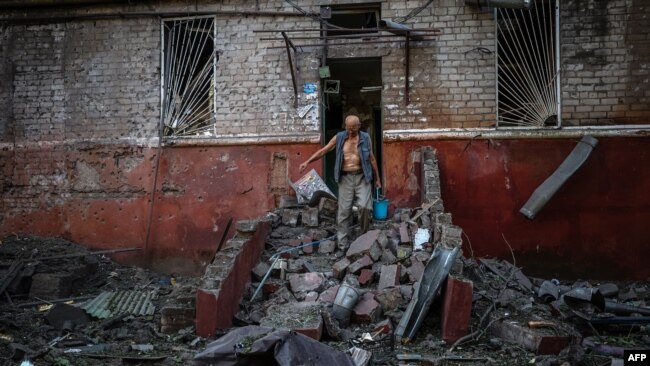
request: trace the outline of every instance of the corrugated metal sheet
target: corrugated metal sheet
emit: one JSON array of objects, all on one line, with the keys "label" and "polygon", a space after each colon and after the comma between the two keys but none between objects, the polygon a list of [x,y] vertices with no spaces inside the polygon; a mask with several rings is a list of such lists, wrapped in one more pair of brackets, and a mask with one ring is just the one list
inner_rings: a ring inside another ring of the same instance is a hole
[{"label": "corrugated metal sheet", "polygon": [[115,292],[104,292],[92,299],[81,304],[80,307],[86,311],[91,316],[102,319],[123,314],[125,313],[137,316],[153,315],[155,308],[151,300],[155,295],[154,291],[149,292],[141,291],[119,291]]}]

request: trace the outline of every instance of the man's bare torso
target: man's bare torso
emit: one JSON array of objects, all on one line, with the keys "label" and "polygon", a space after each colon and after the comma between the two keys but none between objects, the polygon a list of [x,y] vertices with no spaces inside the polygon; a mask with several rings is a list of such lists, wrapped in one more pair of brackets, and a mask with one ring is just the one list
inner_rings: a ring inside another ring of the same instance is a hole
[{"label": "man's bare torso", "polygon": [[359,140],[359,135],[353,137],[349,136],[345,141],[343,147],[343,164],[342,171],[356,171],[361,169],[360,158],[357,147]]}]

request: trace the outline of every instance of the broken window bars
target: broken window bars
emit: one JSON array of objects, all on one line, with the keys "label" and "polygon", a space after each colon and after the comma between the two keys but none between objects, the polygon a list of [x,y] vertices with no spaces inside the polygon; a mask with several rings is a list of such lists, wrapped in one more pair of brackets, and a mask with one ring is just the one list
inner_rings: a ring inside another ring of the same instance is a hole
[{"label": "broken window bars", "polygon": [[162,19],[162,52],[161,113],[163,136],[168,137],[209,135],[215,135],[215,84],[214,79],[218,58],[216,52],[216,32],[214,16],[205,17],[172,19]]},{"label": "broken window bars", "polygon": [[497,127],[561,127],[561,103],[559,63],[559,0],[537,0],[530,10],[505,9],[495,8],[496,66]]}]

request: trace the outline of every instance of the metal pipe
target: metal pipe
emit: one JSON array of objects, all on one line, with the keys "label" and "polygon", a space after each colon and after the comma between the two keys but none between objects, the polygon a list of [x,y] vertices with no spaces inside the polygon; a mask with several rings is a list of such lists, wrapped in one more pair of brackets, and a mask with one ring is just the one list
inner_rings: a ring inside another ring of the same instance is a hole
[{"label": "metal pipe", "polygon": [[410,103],[409,92],[409,85],[410,67],[409,69],[410,61],[410,35],[408,30],[405,36],[405,87],[404,91],[405,95],[405,104],[407,107]]},{"label": "metal pipe", "polygon": [[[401,42],[398,40],[389,40],[385,41],[374,41],[356,42],[334,43],[323,43],[315,44],[295,45],[295,47],[300,48],[310,47],[333,46],[349,46],[360,45],[373,44],[390,43],[394,43]],[[275,46],[266,48],[270,49],[276,49],[285,48],[285,46]],[[429,38],[428,39],[424,39],[421,41],[435,41],[435,38]]]},{"label": "metal pipe", "polygon": [[465,0],[465,4],[471,6],[487,7],[496,8],[501,8],[520,9],[529,10],[533,4],[533,0]]},{"label": "metal pipe", "polygon": [[[335,32],[365,32],[369,34],[380,31],[388,31],[387,29],[371,28],[344,28],[340,29],[336,28],[328,28],[328,32],[332,33]],[[306,29],[292,29],[260,30],[253,30],[253,33],[264,33],[283,32],[287,33],[294,32],[320,32],[324,30],[321,28],[310,28]],[[440,29],[430,28],[424,29],[417,29],[417,33],[439,33],[442,31]],[[403,34],[404,29],[402,32],[396,34]]]},{"label": "metal pipe", "polygon": [[399,23],[397,23],[387,19],[381,19],[378,23],[380,29],[385,30],[394,34],[398,34],[402,35],[406,33],[412,40],[422,40],[423,35],[417,32],[415,32],[409,27]]}]

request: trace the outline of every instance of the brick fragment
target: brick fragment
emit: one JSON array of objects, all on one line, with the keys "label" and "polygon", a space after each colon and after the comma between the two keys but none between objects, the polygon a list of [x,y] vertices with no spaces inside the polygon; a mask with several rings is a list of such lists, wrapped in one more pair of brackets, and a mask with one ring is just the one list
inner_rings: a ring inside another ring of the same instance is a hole
[{"label": "brick fragment", "polygon": [[420,280],[425,268],[424,264],[423,264],[419,261],[412,258],[411,261],[411,266],[406,269],[407,275],[408,273],[409,281],[412,283]]},{"label": "brick fragment", "polygon": [[352,315],[352,321],[359,324],[371,324],[376,322],[381,315],[381,307],[379,303],[375,300],[374,296],[371,292],[367,292],[369,293],[364,294],[355,307],[354,307]]},{"label": "brick fragment", "polygon": [[448,344],[452,344],[458,339],[466,335],[468,332],[471,315],[472,300],[473,292],[473,283],[469,280],[458,278],[450,275],[447,279],[445,289],[443,294],[442,321],[441,329],[443,340]]},{"label": "brick fragment", "polygon": [[336,244],[334,241],[328,240],[324,240],[319,244],[318,249],[319,253],[326,254],[333,253],[336,249]]},{"label": "brick fragment", "polygon": [[362,269],[358,279],[361,286],[366,286],[370,285],[373,281],[375,276],[375,272],[373,270],[369,269]]},{"label": "brick fragment", "polygon": [[404,301],[399,287],[391,287],[383,290],[375,297],[382,306],[383,312],[388,312],[393,311],[398,309],[404,305]]},{"label": "brick fragment", "polygon": [[381,257],[382,251],[377,241],[378,235],[379,237],[380,230],[371,230],[366,233],[358,237],[350,246],[346,254],[346,257],[354,260],[366,255],[370,256],[374,262]]},{"label": "brick fragment", "polygon": [[394,286],[398,286],[400,282],[399,281],[401,271],[400,268],[401,266],[397,264],[393,265],[383,265],[381,269],[380,277],[378,286],[378,290],[382,290],[386,288]]},{"label": "brick fragment", "polygon": [[365,255],[352,263],[348,266],[348,273],[358,274],[362,269],[371,267],[374,262],[373,261],[368,255]]},{"label": "brick fragment", "polygon": [[301,218],[302,222],[303,225],[309,227],[317,227],[319,224],[319,213],[318,208],[314,207],[312,208],[307,208],[303,210],[301,214],[302,214]]},{"label": "brick fragment", "polygon": [[316,291],[320,289],[324,282],[325,278],[323,274],[318,272],[311,272],[307,273],[295,274],[295,273],[287,275],[290,287],[293,292],[310,291]]},{"label": "brick fragment", "polygon": [[346,258],[342,258],[342,259],[335,263],[332,267],[333,278],[342,279],[345,274],[348,267],[350,266],[351,262]]},{"label": "brick fragment", "polygon": [[323,302],[328,304],[332,304],[334,302],[335,298],[340,286],[336,285],[327,289],[321,293],[320,294],[318,298],[318,301]]}]

